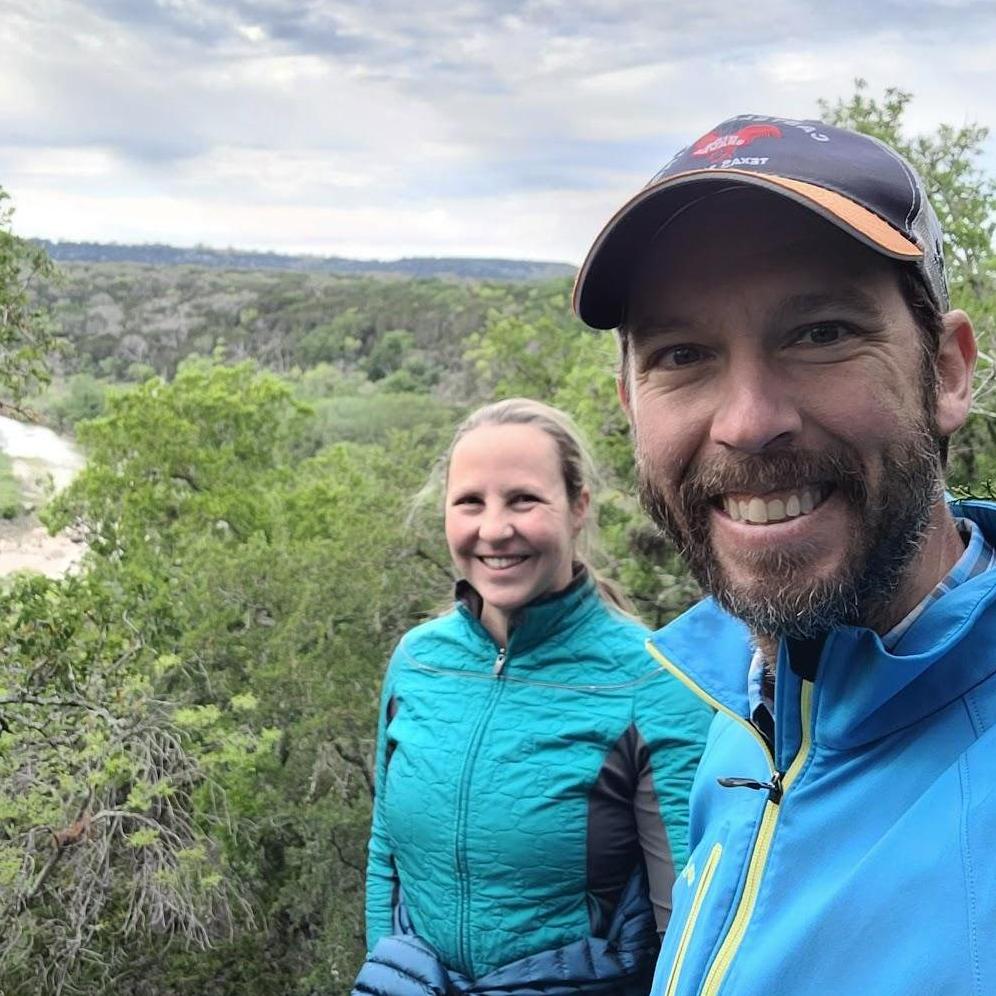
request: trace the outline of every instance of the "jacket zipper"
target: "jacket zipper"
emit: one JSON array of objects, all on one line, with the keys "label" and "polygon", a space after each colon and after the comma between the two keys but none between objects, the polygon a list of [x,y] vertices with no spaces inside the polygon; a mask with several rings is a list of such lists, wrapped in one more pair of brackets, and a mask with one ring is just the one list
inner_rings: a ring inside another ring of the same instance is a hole
[{"label": "jacket zipper", "polygon": [[[466,834],[469,808],[471,776],[485,731],[505,684],[504,680],[495,680],[494,685],[482,709],[468,742],[466,760],[463,766],[457,801],[455,844],[455,863],[457,871],[458,892],[457,921],[457,952],[462,966],[469,972],[471,968],[470,935],[469,922],[470,889]],[[503,647],[498,650],[492,669],[493,676],[497,679],[502,679],[508,651]]]},{"label": "jacket zipper", "polygon": [[694,895],[679,941],[673,965],[664,992],[664,996],[674,996],[680,976],[684,960],[698,914],[710,885],[722,852],[722,846],[717,842],[711,849]]},{"label": "jacket zipper", "polygon": [[[744,886],[733,921],[710,967],[701,990],[701,996],[716,996],[738,950],[751,918],[776,827],[783,797],[796,779],[809,756],[813,682],[803,680],[801,691],[801,743],[795,757],[784,775],[777,771],[771,749],[754,725],[712,697],[659,652],[648,639],[647,647],[652,656],[669,672],[699,697],[747,730],[764,751],[772,772],[771,782],[766,783],[750,779],[721,779],[725,787],[765,788],[769,793],[751,854]],[[681,941],[690,940],[701,906],[691,909],[683,929]],[[671,984],[677,985],[677,973],[680,969],[679,958],[685,956],[681,950],[676,957],[666,993],[672,993]]]},{"label": "jacket zipper", "polygon": [[769,795],[751,856],[743,889],[734,919],[706,977],[702,989],[702,996],[716,996],[736,955],[750,922],[777,826],[782,801],[808,760],[811,744],[811,727],[813,683],[803,679],[801,689],[800,715],[802,725],[800,746],[792,762],[780,783],[778,798],[773,798]]},{"label": "jacket zipper", "polygon": [[499,648],[499,650],[492,668],[492,672],[495,677],[501,676],[507,657],[507,653],[505,648]]}]

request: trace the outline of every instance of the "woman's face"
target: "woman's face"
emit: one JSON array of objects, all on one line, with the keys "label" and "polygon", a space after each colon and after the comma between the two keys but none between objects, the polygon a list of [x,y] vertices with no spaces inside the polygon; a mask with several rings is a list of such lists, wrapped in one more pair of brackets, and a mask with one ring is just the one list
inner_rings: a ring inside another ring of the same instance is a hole
[{"label": "woman's face", "polygon": [[509,616],[538,597],[565,588],[571,581],[575,539],[587,511],[589,497],[586,490],[572,508],[567,496],[556,445],[548,434],[533,425],[485,425],[468,432],[455,446],[448,471],[445,507],[445,531],[451,555],[460,573],[471,583],[483,600],[482,623],[499,642],[504,642]]}]

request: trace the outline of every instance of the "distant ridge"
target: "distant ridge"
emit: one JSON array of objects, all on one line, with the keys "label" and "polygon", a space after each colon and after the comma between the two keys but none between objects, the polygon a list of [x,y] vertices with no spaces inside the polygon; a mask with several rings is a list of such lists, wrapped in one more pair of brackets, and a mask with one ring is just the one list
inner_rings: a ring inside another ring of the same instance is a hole
[{"label": "distant ridge", "polygon": [[417,278],[442,277],[504,281],[531,281],[573,276],[576,268],[565,263],[483,258],[408,257],[390,261],[369,260],[245,251],[230,249],[221,250],[204,247],[180,248],[162,244],[122,245],[87,242],[56,242],[36,238],[33,242],[43,248],[56,262],[117,263],[136,263],[161,266],[188,266],[249,270],[279,270],[351,275],[394,275]]}]

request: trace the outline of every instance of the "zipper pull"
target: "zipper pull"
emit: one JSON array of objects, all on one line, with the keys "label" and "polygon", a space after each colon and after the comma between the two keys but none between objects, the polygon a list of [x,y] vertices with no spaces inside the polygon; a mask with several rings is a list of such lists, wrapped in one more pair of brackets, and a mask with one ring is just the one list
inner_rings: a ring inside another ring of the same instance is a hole
[{"label": "zipper pull", "polygon": [[507,652],[505,648],[499,648],[499,650],[493,666],[493,675],[497,677],[502,675],[507,656]]},{"label": "zipper pull", "polygon": [[742,787],[758,790],[767,790],[771,801],[776,803],[780,801],[783,793],[782,784],[782,772],[774,771],[769,782],[765,782],[754,779],[733,777],[722,777],[717,779],[718,783],[723,787],[731,788]]}]

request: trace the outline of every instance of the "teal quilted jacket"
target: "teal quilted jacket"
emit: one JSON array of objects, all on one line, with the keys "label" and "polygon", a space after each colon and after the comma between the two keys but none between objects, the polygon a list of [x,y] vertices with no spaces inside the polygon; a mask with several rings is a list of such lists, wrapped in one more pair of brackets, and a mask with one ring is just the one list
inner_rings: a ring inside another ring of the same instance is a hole
[{"label": "teal quilted jacket", "polygon": [[400,909],[447,967],[474,980],[513,961],[593,936],[604,936],[623,891],[642,863],[646,865],[659,930],[666,927],[674,878],[687,857],[687,798],[712,713],[646,654],[647,629],[607,607],[584,572],[566,591],[526,607],[515,621],[506,648],[498,647],[476,617],[470,597],[445,615],[407,632],[394,653],[385,679],[377,749],[376,793],[367,882],[368,947],[397,929]]}]

